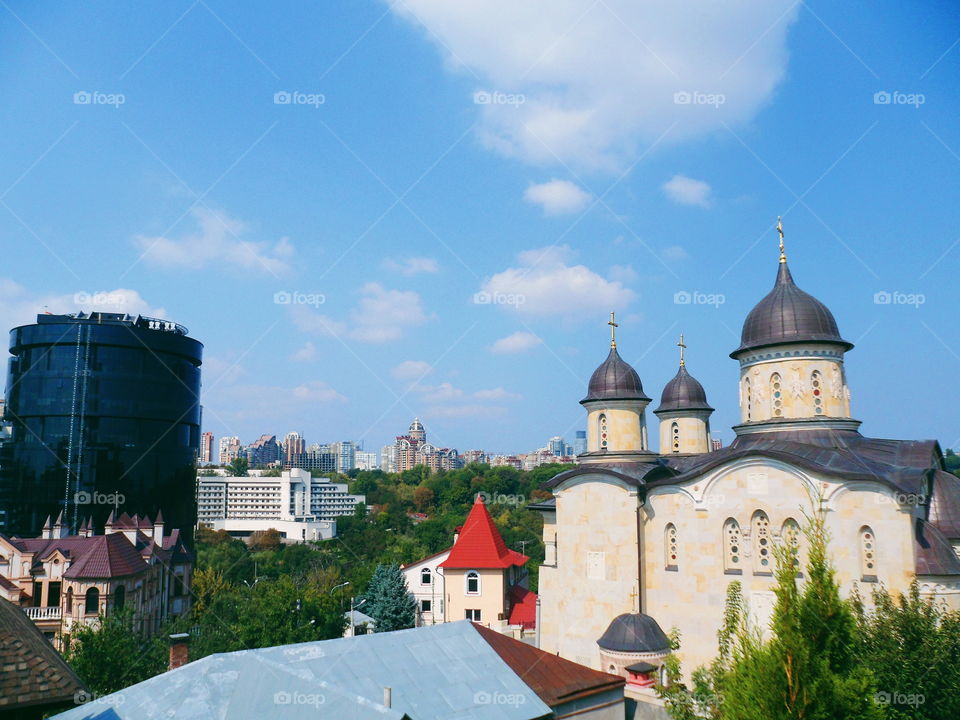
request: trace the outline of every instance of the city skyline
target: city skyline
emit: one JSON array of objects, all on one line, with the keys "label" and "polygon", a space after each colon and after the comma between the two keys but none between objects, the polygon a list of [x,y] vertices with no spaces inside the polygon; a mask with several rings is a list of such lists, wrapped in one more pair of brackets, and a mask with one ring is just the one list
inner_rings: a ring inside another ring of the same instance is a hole
[{"label": "city skyline", "polygon": [[[945,448],[960,445],[955,416],[960,345],[949,333],[959,247],[960,133],[954,121],[960,104],[952,85],[960,65],[958,18],[944,9],[929,9],[922,24],[896,3],[880,3],[868,17],[841,7],[758,3],[731,10],[730,23],[705,19],[692,35],[683,14],[660,10],[654,18],[622,1],[592,8],[575,28],[569,5],[548,20],[561,42],[545,46],[510,10],[502,17],[450,16],[441,2],[415,0],[408,11],[374,0],[350,8],[245,8],[185,2],[135,10],[97,4],[66,9],[21,8],[0,31],[9,73],[2,83],[9,105],[0,188],[3,239],[12,262],[0,277],[0,326],[33,323],[37,313],[99,310],[161,317],[183,323],[206,348],[203,366],[204,431],[254,439],[269,426],[315,438],[349,437],[377,450],[419,415],[439,447],[514,452],[584,427],[585,415],[576,404],[607,349],[609,312],[617,312],[619,348],[655,399],[678,368],[677,338],[684,332],[687,362],[714,404],[712,435],[728,444],[738,417],[737,365],[730,358],[744,314],[772,288],[779,215],[797,284],[831,307],[843,334],[855,345],[845,365],[855,388],[851,411],[874,437],[938,438]],[[74,31],[93,24],[101,28],[95,41]],[[610,54],[590,51],[600,34]],[[939,389],[935,396],[921,391],[920,379]],[[591,116],[587,132],[577,113]]]}]

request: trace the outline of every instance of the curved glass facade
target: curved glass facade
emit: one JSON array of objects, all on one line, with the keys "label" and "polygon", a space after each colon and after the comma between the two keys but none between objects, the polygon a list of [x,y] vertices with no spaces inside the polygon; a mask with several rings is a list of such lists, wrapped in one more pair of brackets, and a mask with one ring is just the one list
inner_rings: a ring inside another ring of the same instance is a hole
[{"label": "curved glass facade", "polygon": [[12,427],[12,439],[4,444],[0,456],[0,533],[37,536],[48,514],[54,520],[61,511],[73,531],[91,515],[99,533],[111,510],[155,516],[161,508],[167,527],[178,528],[189,539],[196,521],[195,465],[200,439],[200,372],[202,344],[186,335],[186,329],[173,323],[117,314],[95,313],[76,316],[39,315],[36,324],[14,328],[10,333],[10,358],[7,376],[5,418]]}]

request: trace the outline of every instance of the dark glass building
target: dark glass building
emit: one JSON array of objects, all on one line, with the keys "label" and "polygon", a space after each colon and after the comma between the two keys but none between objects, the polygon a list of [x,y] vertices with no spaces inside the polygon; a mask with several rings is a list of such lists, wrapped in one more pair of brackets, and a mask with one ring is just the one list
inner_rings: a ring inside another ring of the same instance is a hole
[{"label": "dark glass building", "polygon": [[138,316],[100,312],[72,315],[39,315],[36,323],[11,329],[4,415],[13,436],[0,447],[0,533],[37,536],[47,516],[54,518],[61,512],[74,533],[85,519],[92,516],[98,533],[112,510],[155,517],[161,508],[167,525],[191,538],[196,519],[195,467],[200,437],[200,370],[203,344],[187,336],[187,329],[175,323]]}]

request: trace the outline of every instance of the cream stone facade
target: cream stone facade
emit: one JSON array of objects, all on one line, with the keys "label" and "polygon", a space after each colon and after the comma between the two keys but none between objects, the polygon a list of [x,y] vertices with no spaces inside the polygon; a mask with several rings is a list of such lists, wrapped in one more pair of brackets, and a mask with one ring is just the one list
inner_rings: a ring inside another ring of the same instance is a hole
[{"label": "cream stone facade", "polygon": [[[747,315],[739,347],[730,356],[738,361],[741,420],[734,443],[712,452],[706,393],[681,362],[677,375],[665,388],[658,408],[660,451],[657,455],[646,447],[644,414],[647,403],[638,373],[618,356],[615,344],[590,381],[586,398],[588,451],[579,456],[578,465],[546,483],[554,498],[532,505],[544,514],[545,561],[540,569],[540,648],[604,671],[598,639],[612,637],[626,621],[681,631],[680,655],[687,672],[714,659],[728,584],[739,581],[753,622],[763,632],[774,610],[774,548],[783,543],[796,543],[801,567],[806,556],[802,527],[810,514],[823,512],[830,537],[829,553],[844,595],[857,589],[869,601],[870,589],[881,584],[893,593],[905,591],[916,578],[923,594],[960,609],[960,480],[944,470],[942,453],[936,441],[879,440],[860,435],[860,422],[852,417],[844,356],[853,346],[841,337],[832,314],[821,302],[797,288],[782,256],[773,290]],[[658,657],[663,640],[604,649],[605,657]]]}]

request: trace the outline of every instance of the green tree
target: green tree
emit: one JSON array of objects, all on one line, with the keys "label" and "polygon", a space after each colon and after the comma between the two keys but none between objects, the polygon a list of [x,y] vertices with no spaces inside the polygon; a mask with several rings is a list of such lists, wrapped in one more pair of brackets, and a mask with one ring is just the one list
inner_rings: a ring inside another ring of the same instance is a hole
[{"label": "green tree", "polygon": [[921,598],[918,584],[915,580],[906,594],[893,599],[884,587],[873,589],[873,611],[867,612],[858,593],[854,598],[858,640],[857,649],[876,677],[877,699],[885,717],[890,720],[960,718],[960,612],[948,610],[940,604]]},{"label": "green tree", "polygon": [[166,669],[167,652],[163,641],[157,638],[146,638],[134,628],[132,608],[105,616],[101,615],[96,624],[76,626],[64,655],[68,663],[94,693],[101,695],[112,693],[153,676]]},{"label": "green tree", "polygon": [[405,579],[398,565],[381,565],[375,569],[366,592],[367,605],[364,611],[376,621],[376,632],[391,631],[414,627],[416,602],[408,590]]},{"label": "green tree", "polygon": [[249,463],[246,457],[237,457],[230,462],[226,467],[226,469],[229,475],[235,477],[245,477],[249,468]]}]

